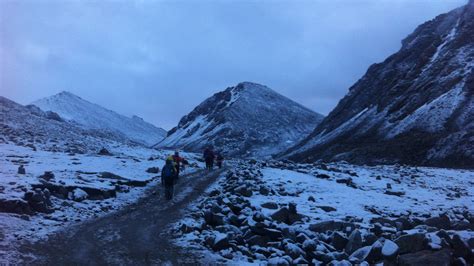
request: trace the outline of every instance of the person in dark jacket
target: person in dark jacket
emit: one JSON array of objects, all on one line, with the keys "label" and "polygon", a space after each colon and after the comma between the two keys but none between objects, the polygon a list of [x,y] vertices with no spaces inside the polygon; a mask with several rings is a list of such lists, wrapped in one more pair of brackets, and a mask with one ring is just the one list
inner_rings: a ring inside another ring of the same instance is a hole
[{"label": "person in dark jacket", "polygon": [[204,158],[206,165],[206,167],[208,170],[212,170],[213,168],[215,156],[214,152],[211,147],[207,148],[206,148],[203,154],[203,158]]},{"label": "person in dark jacket", "polygon": [[176,176],[178,180],[179,178],[179,176],[181,171],[184,167],[184,164],[188,162],[182,157],[180,155],[178,151],[175,151],[175,154],[172,156],[174,163],[176,171]]},{"label": "person in dark jacket", "polygon": [[219,169],[221,169],[223,165],[223,162],[224,158],[220,152],[219,152],[216,157],[216,164]]},{"label": "person in dark jacket", "polygon": [[176,180],[176,174],[177,172],[175,168],[173,158],[170,156],[171,157],[167,158],[166,163],[162,170],[161,175],[161,179],[163,187],[164,185],[165,191],[165,198],[170,201],[173,197],[174,191],[174,187]]}]

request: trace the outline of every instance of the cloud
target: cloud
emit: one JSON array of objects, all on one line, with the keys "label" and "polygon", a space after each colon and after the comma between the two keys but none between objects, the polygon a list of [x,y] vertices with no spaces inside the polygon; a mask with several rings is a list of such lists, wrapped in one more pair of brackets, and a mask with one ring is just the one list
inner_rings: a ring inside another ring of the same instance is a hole
[{"label": "cloud", "polygon": [[135,114],[165,128],[172,128],[183,115],[190,111],[201,101],[218,91],[244,80],[262,83],[316,111],[328,113],[356,80],[362,76],[370,64],[378,62],[399,49],[401,40],[421,23],[465,3],[465,0],[442,1],[377,0],[337,1],[137,1],[31,1],[0,1],[0,50],[1,70],[0,83],[2,94],[22,103],[27,103],[63,90],[69,90],[91,101],[127,115]]}]

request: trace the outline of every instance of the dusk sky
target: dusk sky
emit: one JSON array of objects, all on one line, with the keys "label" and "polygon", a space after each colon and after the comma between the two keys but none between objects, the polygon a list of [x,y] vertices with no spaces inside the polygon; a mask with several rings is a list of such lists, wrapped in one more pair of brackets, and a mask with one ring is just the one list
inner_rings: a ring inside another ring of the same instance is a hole
[{"label": "dusk sky", "polygon": [[325,116],[347,92],[349,87],[360,78],[371,64],[382,61],[400,48],[402,40],[420,24],[450,10],[465,4],[467,0],[382,0],[246,1],[62,1],[45,0],[24,1],[0,0],[0,95],[23,104],[64,91],[69,91],[85,99],[128,116],[135,114],[156,125],[169,129],[204,99],[219,91],[243,81],[250,81],[263,84]]}]

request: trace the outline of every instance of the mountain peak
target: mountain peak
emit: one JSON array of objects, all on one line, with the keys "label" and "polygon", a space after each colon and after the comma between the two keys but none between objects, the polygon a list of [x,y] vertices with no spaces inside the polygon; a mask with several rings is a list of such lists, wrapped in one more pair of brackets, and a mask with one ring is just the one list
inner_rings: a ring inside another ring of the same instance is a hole
[{"label": "mountain peak", "polygon": [[34,102],[32,103],[45,111],[52,111],[58,114],[67,120],[72,120],[88,129],[99,129],[113,132],[117,132],[125,136],[131,140],[148,146],[154,144],[162,139],[166,135],[166,131],[142,120],[137,117],[130,118],[83,99],[72,93],[67,91],[63,91],[55,95]]},{"label": "mountain peak", "polygon": [[169,131],[167,137],[156,146],[164,148],[177,148],[192,151],[199,151],[207,145],[212,145],[231,156],[268,156],[284,150],[294,143],[307,136],[322,119],[322,116],[283,96],[263,85],[251,82],[243,82],[215,94],[200,104],[191,112],[180,120],[178,126]]}]

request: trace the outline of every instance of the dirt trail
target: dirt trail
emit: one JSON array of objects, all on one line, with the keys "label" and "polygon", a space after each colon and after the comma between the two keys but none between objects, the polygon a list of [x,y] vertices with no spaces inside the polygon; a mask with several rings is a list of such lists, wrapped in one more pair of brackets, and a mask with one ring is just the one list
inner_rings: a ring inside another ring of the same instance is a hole
[{"label": "dirt trail", "polygon": [[183,176],[176,188],[175,197],[170,203],[163,199],[161,187],[153,189],[159,191],[159,195],[152,195],[150,190],[148,195],[135,204],[113,214],[81,224],[67,232],[61,232],[52,236],[46,241],[24,246],[22,252],[29,253],[37,257],[38,261],[31,261],[31,264],[52,265],[140,265],[184,264],[196,262],[191,253],[170,244],[170,237],[166,231],[169,225],[179,220],[183,211],[189,203],[198,198],[207,188],[222,172],[217,170],[210,173],[203,171]]}]

